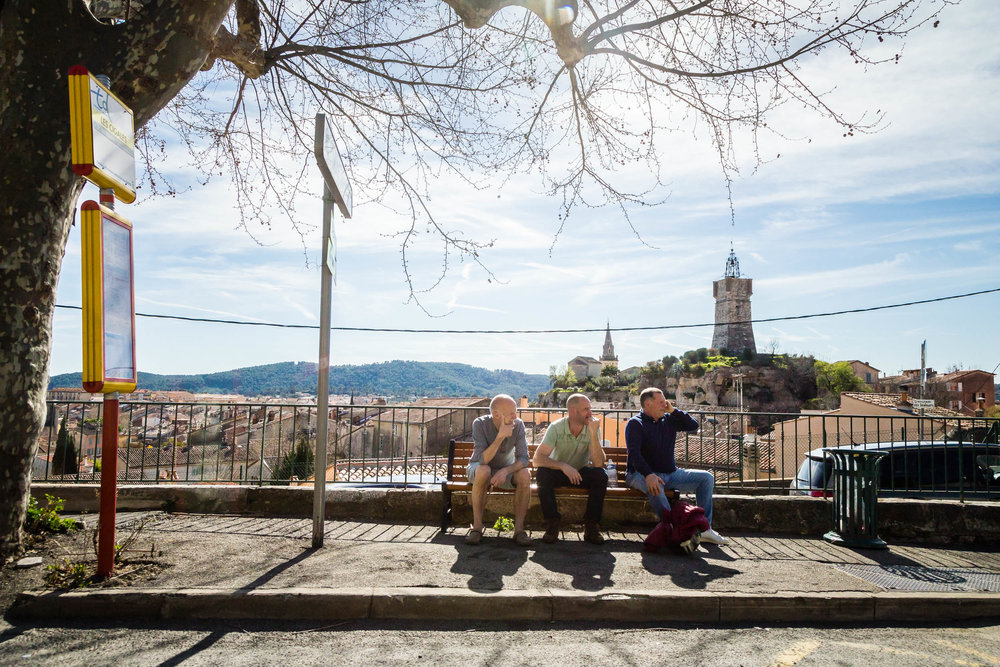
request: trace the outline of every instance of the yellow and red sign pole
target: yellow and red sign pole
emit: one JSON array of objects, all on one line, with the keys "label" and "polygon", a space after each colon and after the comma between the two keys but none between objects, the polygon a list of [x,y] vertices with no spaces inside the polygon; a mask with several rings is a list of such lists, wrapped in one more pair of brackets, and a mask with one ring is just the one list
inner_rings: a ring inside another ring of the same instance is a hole
[{"label": "yellow and red sign pole", "polygon": [[100,491],[100,504],[98,544],[98,562],[97,575],[107,577],[113,569],[115,560],[115,529],[117,481],[117,458],[119,403],[117,392],[104,394],[102,436],[103,446]]},{"label": "yellow and red sign pole", "polygon": [[[103,408],[102,439],[102,466],[101,470],[97,575],[103,577],[109,576],[114,568],[115,558],[115,536],[117,485],[117,465],[119,406],[118,391],[104,393]],[[115,197],[113,189],[101,188],[99,197],[101,205],[113,210]]]},{"label": "yellow and red sign pole", "polygon": [[110,79],[103,75],[95,76],[78,64],[68,70],[73,170],[100,187],[100,202],[86,201],[81,207],[81,224],[83,272],[83,386],[86,391],[104,394],[97,574],[102,577],[110,575],[114,567],[116,552],[115,538],[119,405],[119,391],[130,392],[136,388],[134,281],[131,223],[114,212],[115,198],[129,204],[135,200],[134,132],[132,111],[110,91]]}]

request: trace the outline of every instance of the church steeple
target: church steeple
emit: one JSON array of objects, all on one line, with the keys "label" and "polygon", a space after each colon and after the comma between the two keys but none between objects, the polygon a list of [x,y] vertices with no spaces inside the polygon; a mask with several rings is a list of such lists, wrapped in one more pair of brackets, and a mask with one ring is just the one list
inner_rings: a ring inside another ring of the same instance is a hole
[{"label": "church steeple", "polygon": [[617,367],[618,363],[618,359],[615,354],[610,331],[610,322],[608,321],[607,326],[605,340],[601,357],[600,358],[602,368],[610,365]]}]

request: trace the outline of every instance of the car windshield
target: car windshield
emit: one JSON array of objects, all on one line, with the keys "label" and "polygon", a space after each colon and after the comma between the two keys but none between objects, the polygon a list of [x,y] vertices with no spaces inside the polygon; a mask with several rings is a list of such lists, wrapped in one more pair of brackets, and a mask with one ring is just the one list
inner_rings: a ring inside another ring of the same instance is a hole
[{"label": "car windshield", "polygon": [[824,489],[828,488],[828,482],[830,478],[832,470],[832,459],[826,457],[822,458],[814,457],[810,454],[804,461],[797,474],[800,488]]},{"label": "car windshield", "polygon": [[980,470],[982,470],[989,482],[1000,482],[1000,455],[981,455],[976,457],[976,463]]}]

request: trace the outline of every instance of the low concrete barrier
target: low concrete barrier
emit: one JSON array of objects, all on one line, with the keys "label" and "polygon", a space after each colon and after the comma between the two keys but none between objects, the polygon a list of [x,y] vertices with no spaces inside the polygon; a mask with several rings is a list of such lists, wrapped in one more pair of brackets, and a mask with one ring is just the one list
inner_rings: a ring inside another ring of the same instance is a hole
[{"label": "low concrete barrier", "polygon": [[[117,497],[119,511],[158,509],[173,512],[241,514],[282,517],[311,517],[313,492],[309,487],[160,484],[120,486]],[[1000,503],[983,501],[920,500],[888,498],[879,500],[879,535],[884,539],[946,544],[1000,545]],[[807,497],[718,495],[715,499],[713,527],[721,531],[820,536],[832,527],[831,500]],[[327,518],[437,525],[442,507],[442,491],[435,489],[339,489],[335,486],[327,491]],[[65,512],[98,512],[100,486],[92,484],[65,484],[33,483],[31,493],[42,502],[46,493],[65,499]],[[651,525],[656,521],[644,499],[607,501],[604,511],[604,525],[629,524]],[[486,520],[492,523],[499,514],[513,513],[512,495],[494,495],[487,499]],[[586,497],[560,498],[560,511],[569,523],[582,520]],[[453,524],[460,526],[472,521],[468,495],[460,494],[453,501]],[[529,509],[528,524],[534,527],[542,526],[542,516],[535,496]]]},{"label": "low concrete barrier", "polygon": [[878,623],[913,622],[937,625],[963,620],[996,618],[1000,610],[1000,597],[993,593],[924,593],[915,598],[913,593],[883,592],[772,593],[758,594],[722,593],[706,591],[617,591],[605,594],[550,589],[485,591],[481,590],[417,588],[287,589],[111,589],[66,591],[28,591],[20,594],[16,605],[8,612],[11,618],[44,620],[77,618],[87,621],[122,618],[180,620],[203,619],[268,619],[294,621],[379,619],[574,622],[578,621],[667,622],[742,624],[783,623]]}]

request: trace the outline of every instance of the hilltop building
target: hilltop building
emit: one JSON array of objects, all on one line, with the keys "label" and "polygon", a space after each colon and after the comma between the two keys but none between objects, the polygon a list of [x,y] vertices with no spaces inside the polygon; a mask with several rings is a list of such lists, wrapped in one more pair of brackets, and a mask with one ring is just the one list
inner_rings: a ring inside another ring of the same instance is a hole
[{"label": "hilltop building", "polygon": [[577,356],[567,363],[568,368],[573,370],[574,374],[577,379],[583,379],[591,377],[599,377],[602,367],[601,361],[592,357],[584,356]]},{"label": "hilltop building", "polygon": [[618,368],[618,358],[615,354],[614,348],[611,337],[610,328],[610,323],[608,320],[605,340],[601,358],[600,356],[601,369],[608,367]]},{"label": "hilltop building", "polygon": [[567,367],[573,371],[576,378],[583,380],[592,377],[599,377],[604,368],[609,367],[618,368],[618,358],[615,353],[610,331],[610,322],[608,322],[601,357],[597,359],[587,356],[576,356],[567,363]]},{"label": "hilltop building", "polygon": [[713,295],[716,301],[714,329],[712,347],[718,350],[726,350],[731,354],[741,354],[748,350],[754,353],[756,349],[751,320],[750,297],[752,293],[752,279],[740,277],[739,263],[734,251],[731,249],[723,279],[713,282]]},{"label": "hilltop building", "polygon": [[873,387],[877,384],[880,376],[880,370],[872,366],[867,361],[853,360],[846,362],[850,365],[853,374],[860,379],[864,381],[866,385]]}]

